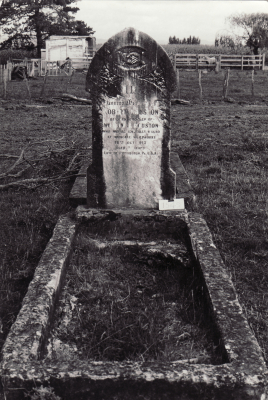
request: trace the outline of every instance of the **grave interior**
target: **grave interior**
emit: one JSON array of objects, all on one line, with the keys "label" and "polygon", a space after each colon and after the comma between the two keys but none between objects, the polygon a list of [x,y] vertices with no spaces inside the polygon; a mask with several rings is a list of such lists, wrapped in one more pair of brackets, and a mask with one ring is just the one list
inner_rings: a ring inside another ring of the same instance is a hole
[{"label": "grave interior", "polygon": [[223,363],[223,355],[220,350],[218,337],[208,321],[208,305],[203,294],[204,283],[195,264],[188,241],[186,224],[177,214],[161,215],[121,215],[117,213],[109,219],[84,223],[80,226],[74,245],[74,251],[67,271],[66,280],[56,311],[53,325],[43,357],[48,361],[75,358],[85,361],[160,361],[164,362],[182,360],[194,363],[219,364]]}]

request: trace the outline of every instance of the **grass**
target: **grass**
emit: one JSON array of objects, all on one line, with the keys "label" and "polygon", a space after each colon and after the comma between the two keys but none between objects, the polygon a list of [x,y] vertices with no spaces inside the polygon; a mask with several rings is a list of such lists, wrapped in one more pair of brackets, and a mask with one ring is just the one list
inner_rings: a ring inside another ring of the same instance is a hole
[{"label": "grass", "polygon": [[[148,222],[148,216],[147,220],[137,221],[125,220],[92,224],[95,226],[83,226],[78,234],[70,267],[67,273],[67,283],[58,309],[51,341],[53,356],[59,347],[59,341],[76,349],[80,359],[100,361],[163,361],[190,360],[209,364],[221,363],[221,357],[215,354],[211,332],[206,326],[206,314],[204,300],[200,294],[202,290],[202,283],[194,266],[186,246],[178,240],[178,225],[175,220],[153,221]],[[157,243],[162,246],[162,254],[160,250],[157,254],[149,252],[152,246],[137,245],[137,240],[151,240],[154,235],[151,225],[155,225],[155,229],[159,228],[166,233],[164,241],[158,239]],[[163,254],[171,242],[176,243],[177,258]],[[120,243],[117,238],[124,238],[126,230],[135,238],[133,245]],[[98,235],[102,231],[107,233]]]},{"label": "grass", "polygon": [[[196,211],[203,214],[213,234],[216,244],[231,275],[245,313],[261,347],[266,361],[268,360],[268,344],[267,293],[268,275],[267,270],[268,250],[267,229],[268,205],[267,207],[268,189],[267,184],[268,172],[267,133],[265,129],[267,117],[267,107],[242,107],[238,105],[226,106],[220,106],[216,104],[208,106],[196,106],[193,110],[177,109],[178,116],[174,109],[173,122],[176,126],[177,134],[173,144],[179,154],[186,169],[197,198]],[[179,126],[178,119],[183,119],[183,126]]]},{"label": "grass", "polygon": [[[256,101],[266,101],[268,94],[268,75],[267,71],[255,71],[254,78],[254,98],[252,95],[252,71],[248,71],[230,70],[229,84],[228,88],[227,97],[239,101],[249,102]],[[203,96],[203,100],[208,101],[220,101],[223,97],[223,86],[225,71],[222,71],[217,74],[213,71],[206,73],[202,73],[201,81]],[[195,103],[199,102],[199,97],[200,93],[198,75],[198,71],[191,71],[179,70],[179,87],[180,99],[189,100]]]},{"label": "grass", "polygon": [[[60,213],[68,210],[68,193],[73,182],[69,179],[69,181],[62,182],[58,182],[56,186],[52,184],[33,189],[11,189],[1,193],[1,199],[0,213],[1,223],[1,239],[0,250],[1,256],[0,279],[0,317],[3,328],[1,334],[0,340],[0,345],[2,345],[11,325],[14,321],[19,310],[24,296],[27,290],[28,285],[32,278],[38,262],[47,243],[53,232],[53,229]],[[68,159],[67,155],[65,163]]]},{"label": "grass", "polygon": [[[68,195],[74,180],[70,177],[77,169],[84,153],[86,120],[91,118],[85,111],[83,106],[62,105],[57,102],[57,107],[38,103],[28,105],[29,101],[23,99],[25,82],[15,82],[12,98],[17,97],[24,100],[13,100],[9,98],[1,104],[3,108],[0,111],[2,120],[1,125],[0,143],[1,151],[0,158],[0,185],[6,184],[17,181],[19,185],[1,191],[0,202],[0,216],[1,222],[0,249],[0,349],[18,313],[29,283],[33,276],[35,269],[49,239],[60,214],[69,210]],[[10,176],[1,176],[5,172],[12,167],[24,148],[24,153],[20,162],[12,171]],[[38,179],[40,178],[48,179],[47,183],[35,181],[30,184],[22,184],[25,179]],[[70,171],[66,174],[66,170],[77,152],[81,153],[72,166]],[[61,83],[54,81],[54,90],[62,90]],[[40,91],[43,79],[33,81],[39,85],[38,91]],[[79,88],[81,94],[85,83],[83,79]],[[15,176],[22,170],[21,176]]]},{"label": "grass", "polygon": [[[42,91],[44,77],[29,78],[28,85],[32,99],[45,100],[50,99],[54,97],[60,97],[62,93],[67,93],[75,95],[79,97],[89,98],[88,92],[85,92],[85,77],[82,73],[76,72],[72,77],[67,75],[53,76],[48,76],[45,84],[43,94]],[[22,81],[7,81],[7,91],[6,100],[24,100],[26,99],[29,103],[30,99],[26,82]],[[4,98],[4,84],[0,82],[0,97]]]},{"label": "grass", "polygon": [[168,44],[166,45],[162,45],[162,46],[166,51],[169,54],[181,53],[196,54],[251,54],[250,48],[246,47],[240,49],[234,50],[228,48],[220,47],[216,47],[212,45],[201,45],[203,44],[198,45],[176,44]]}]

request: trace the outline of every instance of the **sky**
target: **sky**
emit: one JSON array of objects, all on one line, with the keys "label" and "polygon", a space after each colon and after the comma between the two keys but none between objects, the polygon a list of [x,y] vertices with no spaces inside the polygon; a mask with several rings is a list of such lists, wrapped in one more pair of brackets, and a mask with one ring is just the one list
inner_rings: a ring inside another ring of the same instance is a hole
[{"label": "sky", "polygon": [[247,0],[239,1],[226,0],[222,1],[214,0],[142,0],[138,1],[134,0],[78,0],[77,5],[80,9],[77,13],[75,18],[86,22],[88,26],[92,27],[95,32],[97,43],[103,43],[111,37],[127,27],[133,27],[149,35],[160,44],[167,44],[170,36],[175,36],[181,39],[191,36],[199,37],[201,44],[214,44],[216,34],[227,34],[231,32],[230,26],[226,21],[227,17],[234,14],[247,13],[268,13],[268,1]]}]

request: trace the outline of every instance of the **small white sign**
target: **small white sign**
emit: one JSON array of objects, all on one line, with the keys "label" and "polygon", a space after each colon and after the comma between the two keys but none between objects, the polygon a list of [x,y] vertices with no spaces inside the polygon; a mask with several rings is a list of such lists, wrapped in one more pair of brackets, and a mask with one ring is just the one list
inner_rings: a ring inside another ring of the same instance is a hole
[{"label": "small white sign", "polygon": [[159,210],[183,210],[185,209],[184,198],[179,198],[181,199],[174,199],[174,201],[164,200],[159,200]]}]

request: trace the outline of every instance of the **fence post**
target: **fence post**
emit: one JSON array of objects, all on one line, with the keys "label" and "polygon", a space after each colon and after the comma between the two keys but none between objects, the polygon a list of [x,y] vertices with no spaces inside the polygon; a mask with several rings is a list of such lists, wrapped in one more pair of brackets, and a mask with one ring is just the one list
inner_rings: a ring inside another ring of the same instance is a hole
[{"label": "fence post", "polygon": [[241,70],[243,70],[243,67],[244,57],[242,54],[241,59]]},{"label": "fence post", "polygon": [[45,74],[42,87],[40,95],[40,97],[43,97],[45,85],[48,74],[48,70],[49,71],[47,68]]},{"label": "fence post", "polygon": [[7,75],[7,80],[10,81],[11,81],[12,64],[12,63],[13,62],[8,61],[6,65],[7,67],[7,72],[8,70]]},{"label": "fence post", "polygon": [[180,99],[180,88],[179,73],[179,69],[177,69],[176,64],[176,54],[175,52],[173,60],[173,64],[176,76],[177,89],[176,90],[176,98]]},{"label": "fence post", "polygon": [[265,66],[265,53],[263,53],[262,56],[262,70],[264,70]]},{"label": "fence post", "polygon": [[229,78],[230,72],[230,68],[227,68],[224,79],[223,88],[223,98],[226,99],[228,90]]},{"label": "fence post", "polygon": [[7,93],[7,88],[8,72],[9,72],[7,66],[6,67],[3,71],[3,75],[4,91],[4,99],[6,99]]},{"label": "fence post", "polygon": [[179,73],[179,69],[177,69],[176,72],[177,89],[177,96],[176,96],[179,100],[180,98],[180,82]]},{"label": "fence post", "polygon": [[251,87],[252,96],[254,97],[254,69],[253,67],[252,72]]},{"label": "fence post", "polygon": [[[30,101],[31,101],[31,94],[29,85],[28,80],[25,73],[25,70],[23,70],[23,77],[26,84],[27,89]],[[26,69],[27,71],[27,67],[26,65]]]},{"label": "fence post", "polygon": [[200,68],[198,71],[199,78],[199,82],[200,96],[200,100],[202,100],[202,86],[201,81],[202,71]]},{"label": "fence post", "polygon": [[199,56],[200,55],[196,54],[196,68],[198,71],[198,68]]}]

